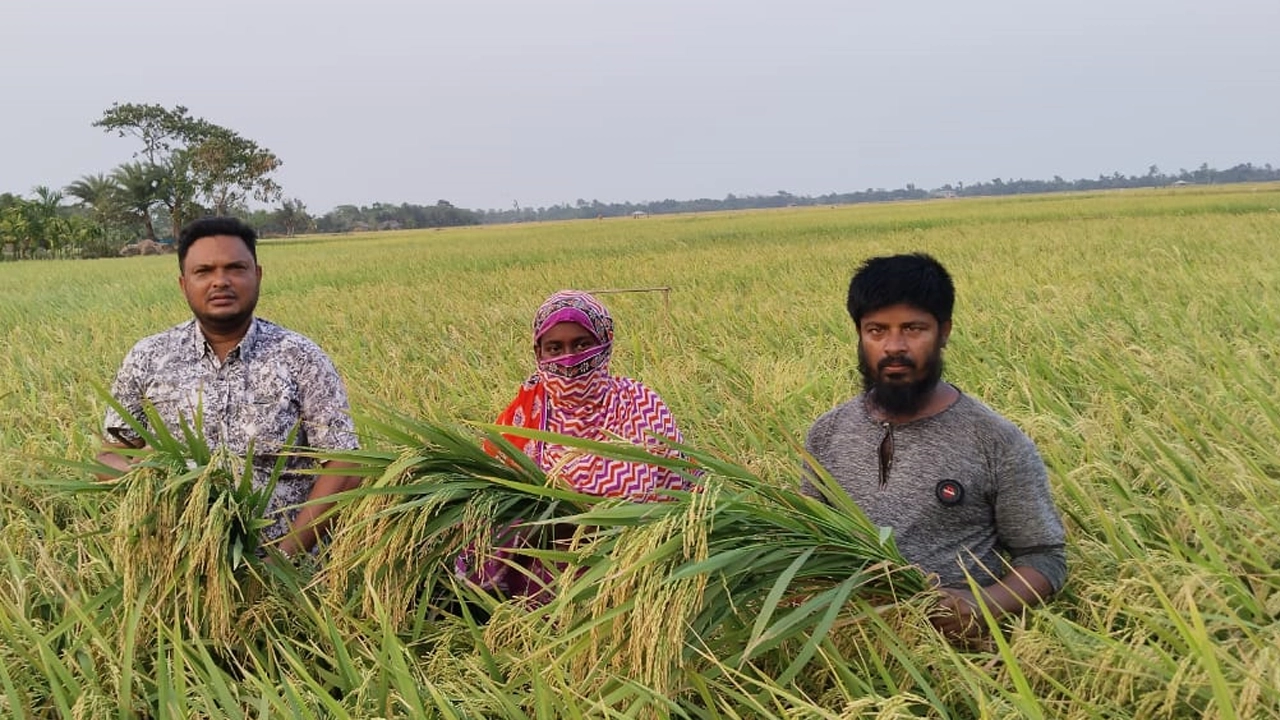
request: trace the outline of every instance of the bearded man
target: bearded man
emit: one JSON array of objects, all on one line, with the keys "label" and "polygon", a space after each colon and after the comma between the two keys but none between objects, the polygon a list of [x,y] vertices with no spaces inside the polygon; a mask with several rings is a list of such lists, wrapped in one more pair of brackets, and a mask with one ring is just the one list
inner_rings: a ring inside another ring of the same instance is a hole
[{"label": "bearded man", "polygon": [[[278,458],[283,457],[284,469],[275,486],[266,512],[272,522],[261,534],[286,556],[311,550],[328,520],[320,520],[332,503],[309,504],[297,510],[298,504],[321,499],[357,485],[357,479],[340,474],[346,463],[326,462],[324,474],[308,474],[313,462],[290,451],[295,448],[340,451],[358,448],[344,385],[327,355],[306,337],[254,316],[263,270],[257,262],[255,230],[234,217],[213,217],[194,221],[182,230],[178,241],[179,285],[194,317],[178,326],[139,341],[124,358],[111,393],[137,424],[151,430],[145,407],[152,406],[171,434],[182,438],[182,427],[201,422],[200,430],[210,448],[222,446],[243,458],[252,450],[253,484],[258,490],[268,485]],[[143,447],[145,441],[113,407],[104,414],[104,446],[98,460],[117,472],[127,472],[133,462],[117,450]]]},{"label": "bearded man", "polygon": [[[1064,530],[1050,494],[1046,470],[1033,442],[1011,422],[942,379],[943,355],[952,327],[954,285],[944,266],[926,254],[869,258],[857,271],[849,286],[847,308],[858,333],[857,354],[865,392],[821,416],[807,434],[806,449],[877,525],[891,527],[902,556],[936,577],[943,599],[933,625],[952,639],[979,636],[984,629],[978,604],[982,602],[996,617],[1040,603],[1061,588],[1066,578]],[[823,497],[811,478],[804,478],[802,490],[810,496]],[[977,597],[969,590],[971,577],[980,590]]]}]

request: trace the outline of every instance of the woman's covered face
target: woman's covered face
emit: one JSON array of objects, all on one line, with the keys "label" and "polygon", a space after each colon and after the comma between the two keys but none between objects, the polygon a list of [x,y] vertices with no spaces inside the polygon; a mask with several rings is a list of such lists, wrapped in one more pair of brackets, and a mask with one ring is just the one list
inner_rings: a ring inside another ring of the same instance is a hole
[{"label": "woman's covered face", "polygon": [[535,346],[536,359],[540,362],[577,354],[598,346],[600,342],[590,330],[575,322],[561,322],[554,325],[541,335]]}]

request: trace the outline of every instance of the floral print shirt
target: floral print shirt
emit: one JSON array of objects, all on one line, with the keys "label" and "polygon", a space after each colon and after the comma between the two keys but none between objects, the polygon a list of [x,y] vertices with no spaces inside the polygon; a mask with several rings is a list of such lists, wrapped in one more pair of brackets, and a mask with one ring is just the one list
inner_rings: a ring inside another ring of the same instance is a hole
[{"label": "floral print shirt", "polygon": [[[291,434],[297,432],[290,447],[318,450],[350,450],[358,447],[344,386],[332,362],[314,341],[257,317],[238,346],[220,362],[194,319],[138,342],[126,356],[113,382],[112,395],[140,424],[150,429],[143,407],[151,403],[170,432],[180,437],[184,423],[190,427],[196,417],[202,418],[201,430],[209,448],[224,447],[242,458],[252,450],[255,487],[265,487],[279,456],[285,454],[285,468],[274,489],[267,516],[276,521],[262,532],[266,542],[286,534],[294,512],[285,509],[306,501],[316,476],[297,472],[313,466],[314,461],[285,452]],[[139,438],[114,408],[106,410],[103,433],[110,442],[134,444]]]}]

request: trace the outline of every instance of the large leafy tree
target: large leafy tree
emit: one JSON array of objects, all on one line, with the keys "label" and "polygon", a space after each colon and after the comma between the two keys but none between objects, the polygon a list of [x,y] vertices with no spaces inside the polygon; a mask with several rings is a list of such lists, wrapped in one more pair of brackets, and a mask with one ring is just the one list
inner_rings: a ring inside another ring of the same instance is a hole
[{"label": "large leafy tree", "polygon": [[186,221],[206,208],[220,214],[227,214],[251,197],[264,202],[274,201],[281,196],[281,188],[270,176],[281,164],[281,160],[269,150],[229,129],[191,115],[186,107],[180,105],[170,109],[157,104],[114,103],[93,125],[123,137],[134,137],[143,144],[134,156],[144,159],[146,165],[163,170],[164,178],[155,188],[154,198],[169,215],[174,237]]},{"label": "large leafy tree", "polygon": [[267,203],[281,198],[281,188],[269,175],[282,164],[273,153],[251,140],[242,137],[232,131],[216,126],[209,126],[205,137],[188,149],[192,177],[202,197],[217,214],[226,214],[250,197]]},{"label": "large leafy tree", "polygon": [[150,164],[159,164],[172,153],[187,146],[192,138],[201,135],[206,121],[192,117],[185,106],[177,106],[171,110],[155,104],[114,103],[93,126],[102,128],[108,132],[115,132],[121,137],[132,136],[141,141],[144,146],[134,155],[140,155]]}]

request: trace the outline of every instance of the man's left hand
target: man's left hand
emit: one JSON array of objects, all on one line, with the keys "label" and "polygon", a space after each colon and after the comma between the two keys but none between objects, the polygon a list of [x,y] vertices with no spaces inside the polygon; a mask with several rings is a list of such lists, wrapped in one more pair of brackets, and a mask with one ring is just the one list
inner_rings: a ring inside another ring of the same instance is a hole
[{"label": "man's left hand", "polygon": [[957,588],[938,588],[941,595],[936,611],[931,615],[930,620],[934,627],[951,640],[970,640],[982,637],[986,632],[986,627],[976,599],[970,590]]}]

